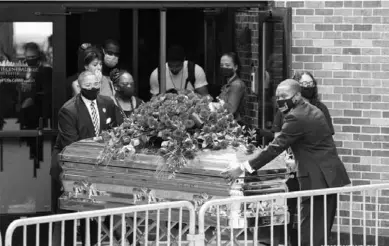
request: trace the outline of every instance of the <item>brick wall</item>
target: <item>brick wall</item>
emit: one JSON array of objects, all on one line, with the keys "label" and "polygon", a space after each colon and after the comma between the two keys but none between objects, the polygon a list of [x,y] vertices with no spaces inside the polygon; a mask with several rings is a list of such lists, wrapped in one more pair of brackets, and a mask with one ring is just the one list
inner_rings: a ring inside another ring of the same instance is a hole
[{"label": "brick wall", "polygon": [[[236,50],[239,56],[241,63],[241,78],[246,84],[250,89],[251,85],[250,78],[252,66],[253,63],[255,69],[258,69],[258,46],[258,15],[253,8],[252,13],[248,13],[247,11],[237,12],[235,16],[236,27],[235,28],[235,36],[237,37],[236,44]],[[254,126],[258,126],[258,115],[260,114],[259,109],[258,97],[253,94],[249,93],[247,100],[247,105],[245,118],[245,122],[250,125]],[[251,38],[249,39],[247,43],[242,43],[238,40],[247,27],[248,31],[249,30]]]},{"label": "brick wall", "polygon": [[[333,118],[336,133],[334,137],[341,157],[352,180],[352,185],[370,184],[389,182],[389,1],[293,1],[287,2],[278,1],[270,3],[275,7],[292,7],[292,37],[292,70],[299,70],[303,69],[312,71],[319,84],[319,92],[323,101],[328,107]],[[389,235],[389,193],[383,191],[380,195],[380,205],[379,219],[380,235]],[[363,229],[363,215],[360,211],[362,196],[352,196],[355,203],[353,217],[354,233],[361,233]],[[368,226],[375,226],[375,207],[372,199],[368,205],[367,220],[367,233],[375,235],[375,229]],[[349,197],[343,195],[340,207],[341,223],[348,226],[349,206],[348,201]],[[237,19],[237,30],[241,23],[250,24],[241,21],[242,14],[238,14]],[[251,116],[257,116],[253,112]]]},{"label": "brick wall", "polygon": [[[242,80],[245,82],[248,88],[248,100],[245,120],[247,124],[253,127],[259,127],[261,124],[260,119],[261,121],[261,95],[256,95],[251,92],[251,82],[250,78],[254,66],[254,71],[258,71],[258,53],[259,45],[258,28],[259,14],[258,9],[251,9],[250,12],[246,11],[237,12],[235,16],[236,24],[235,33],[237,38],[236,43],[237,44],[236,49],[242,64],[241,75]],[[283,73],[282,69],[283,65],[282,53],[283,51],[283,24],[280,22],[274,24],[272,37],[274,37],[273,43],[268,54],[267,53],[268,60],[272,59],[273,61],[268,69],[270,77],[270,83],[268,99],[271,99],[271,95],[275,95],[275,89],[279,82],[282,81]],[[274,111],[270,100],[266,109],[268,112],[266,117],[267,125],[270,129]],[[245,44],[241,44],[239,40],[241,35],[247,28],[251,35],[250,43]]]}]

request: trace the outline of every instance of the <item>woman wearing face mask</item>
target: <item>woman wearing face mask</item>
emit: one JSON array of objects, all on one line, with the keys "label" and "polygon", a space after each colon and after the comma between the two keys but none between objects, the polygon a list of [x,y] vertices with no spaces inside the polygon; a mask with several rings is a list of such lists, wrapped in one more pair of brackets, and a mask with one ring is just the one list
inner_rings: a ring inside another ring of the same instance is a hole
[{"label": "woman wearing face mask", "polygon": [[117,122],[119,124],[123,123],[124,119],[128,117],[132,114],[133,110],[137,108],[143,101],[135,96],[134,85],[134,81],[131,74],[125,70],[115,69],[111,71],[110,77],[113,83],[114,88],[116,92],[114,97],[117,107],[119,111],[116,115],[118,116]]},{"label": "woman wearing face mask", "polygon": [[237,54],[233,52],[229,52],[222,55],[220,62],[220,73],[223,79],[226,83],[222,88],[220,93],[219,98],[222,104],[225,103],[229,112],[234,115],[234,117],[240,124],[244,124],[243,118],[245,109],[244,108],[246,98],[246,87],[244,83],[239,76],[240,63]]},{"label": "woman wearing face mask", "polygon": [[[102,82],[103,78],[101,70],[102,68],[102,55],[100,51],[97,47],[92,46],[89,44],[84,44],[80,46],[79,55],[79,74],[83,71],[89,71],[95,74],[100,81]],[[78,94],[79,92],[80,94],[80,87],[78,81],[79,80],[76,80],[72,82],[72,86],[73,96]]]},{"label": "woman wearing face mask", "polygon": [[317,82],[311,73],[307,71],[303,71],[299,72],[296,72],[293,78],[294,79],[299,82],[299,83],[301,87],[301,93],[305,100],[307,101],[321,110],[326,118],[328,124],[331,130],[333,136],[334,134],[334,128],[332,123],[332,119],[330,115],[329,111],[325,104],[323,104],[320,100],[318,96],[318,93]]}]

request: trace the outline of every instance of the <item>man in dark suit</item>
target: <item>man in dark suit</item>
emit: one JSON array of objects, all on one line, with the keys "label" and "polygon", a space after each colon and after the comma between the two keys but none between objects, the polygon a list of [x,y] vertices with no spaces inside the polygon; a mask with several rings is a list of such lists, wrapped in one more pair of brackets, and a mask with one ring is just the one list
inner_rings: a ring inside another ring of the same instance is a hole
[{"label": "man in dark suit", "polygon": [[[57,211],[58,207],[58,199],[61,195],[61,189],[60,174],[62,171],[57,159],[58,154],[67,146],[74,142],[84,139],[91,138],[99,135],[101,131],[106,130],[116,125],[115,105],[112,99],[106,96],[98,95],[100,90],[100,82],[93,72],[86,71],[79,74],[78,81],[82,92],[73,97],[62,106],[58,114],[58,127],[59,133],[54,147],[50,172],[53,181],[52,192],[52,205],[55,212],[66,212],[64,211]],[[65,228],[65,245],[72,245],[73,241],[73,223],[66,223]],[[92,220],[90,224],[91,232],[91,244],[93,245],[97,239],[97,235],[93,235],[97,232],[97,223]],[[81,233],[85,233],[84,224],[85,220],[81,220]],[[85,242],[85,237],[82,235],[83,245]]]},{"label": "man in dark suit", "polygon": [[[351,183],[345,168],[338,155],[331,131],[324,115],[320,109],[304,101],[301,96],[301,89],[297,81],[289,79],[284,81],[278,86],[276,91],[277,103],[281,112],[283,112],[285,116],[280,134],[273,140],[265,150],[251,159],[240,163],[240,166],[224,172],[227,178],[235,178],[239,176],[245,171],[252,173],[264,166],[288,148],[291,147],[294,155],[297,166],[297,176],[301,190],[308,190],[329,188],[346,186]],[[324,220],[326,219],[327,223],[327,235],[330,235],[331,229],[336,211],[337,201],[336,202],[337,194],[327,195],[327,218],[324,217],[324,196],[318,196],[314,197],[313,211],[314,221],[313,229],[315,233],[313,240],[313,246],[324,245]],[[310,224],[310,198],[303,198],[301,206],[301,241],[303,246],[310,244]]]}]

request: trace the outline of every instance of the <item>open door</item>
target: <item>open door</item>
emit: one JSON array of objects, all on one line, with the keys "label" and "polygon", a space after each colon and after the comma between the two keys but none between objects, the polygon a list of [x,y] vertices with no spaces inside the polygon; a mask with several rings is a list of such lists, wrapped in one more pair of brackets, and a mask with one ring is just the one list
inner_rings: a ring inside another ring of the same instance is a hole
[{"label": "open door", "polygon": [[[65,64],[61,57],[65,57],[64,30],[65,30],[63,10],[60,5],[22,3],[20,4],[0,3],[0,216],[19,216],[51,212],[51,179],[49,172],[52,146],[56,133],[57,119],[56,115],[65,100],[64,88]],[[5,232],[4,227],[7,220],[2,217],[0,231]]]},{"label": "open door", "polygon": [[208,89],[211,96],[215,98],[221,93],[222,81],[219,74],[220,58],[223,53],[228,52],[235,51],[235,34],[234,30],[235,24],[235,14],[236,8],[228,7],[224,8],[206,8],[203,10],[204,14],[204,65],[203,67],[206,74],[208,85]]},{"label": "open door", "polygon": [[[275,93],[278,84],[284,80],[291,77],[291,68],[292,56],[291,52],[292,40],[292,12],[291,8],[280,8],[269,8],[259,12],[258,36],[259,40],[258,61],[258,73],[257,80],[259,105],[260,112],[258,115],[258,121],[261,128],[270,129],[276,112]],[[263,144],[267,144],[265,138]]]}]

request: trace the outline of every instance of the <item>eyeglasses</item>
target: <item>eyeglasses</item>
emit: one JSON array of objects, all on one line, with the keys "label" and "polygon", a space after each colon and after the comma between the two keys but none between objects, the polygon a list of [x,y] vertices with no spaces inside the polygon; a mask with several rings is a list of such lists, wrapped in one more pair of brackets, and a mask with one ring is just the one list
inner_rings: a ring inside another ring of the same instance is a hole
[{"label": "eyeglasses", "polygon": [[300,86],[305,87],[314,87],[315,86],[313,81],[312,80],[310,81],[301,81],[299,82]]}]

